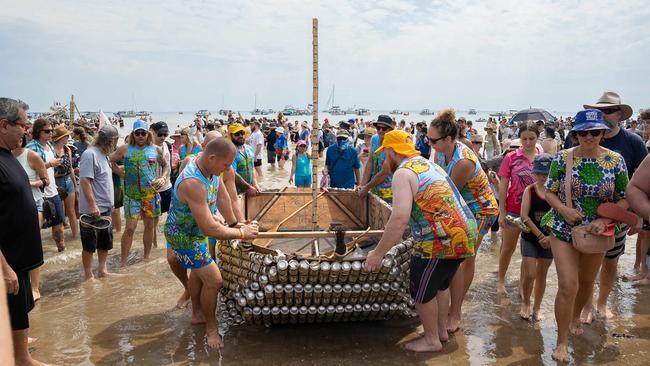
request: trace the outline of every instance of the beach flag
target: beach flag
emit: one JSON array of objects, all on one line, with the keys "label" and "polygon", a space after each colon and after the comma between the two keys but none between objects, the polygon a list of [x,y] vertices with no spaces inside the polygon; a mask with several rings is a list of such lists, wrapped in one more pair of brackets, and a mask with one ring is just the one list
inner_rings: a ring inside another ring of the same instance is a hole
[{"label": "beach flag", "polygon": [[98,129],[100,129],[107,125],[109,121],[108,117],[104,114],[104,112],[100,110],[99,115],[99,125]]}]

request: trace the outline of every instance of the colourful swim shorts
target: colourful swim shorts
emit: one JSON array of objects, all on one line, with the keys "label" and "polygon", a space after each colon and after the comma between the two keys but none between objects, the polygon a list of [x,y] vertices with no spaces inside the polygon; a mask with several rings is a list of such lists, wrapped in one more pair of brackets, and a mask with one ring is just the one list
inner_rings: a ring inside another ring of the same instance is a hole
[{"label": "colourful swim shorts", "polygon": [[157,192],[155,196],[141,199],[133,199],[126,195],[124,195],[124,214],[126,219],[133,219],[138,220],[142,218],[155,218],[161,216],[161,201],[160,196]]},{"label": "colourful swim shorts", "polygon": [[194,247],[189,249],[183,248],[173,249],[182,267],[186,269],[196,269],[204,267],[213,262],[208,246],[208,242],[207,238],[199,242],[194,242]]},{"label": "colourful swim shorts", "polygon": [[478,235],[481,237],[485,236],[489,231],[491,227],[497,219],[497,217],[495,216],[487,216],[489,217],[481,216],[476,216],[477,227],[478,231]]}]

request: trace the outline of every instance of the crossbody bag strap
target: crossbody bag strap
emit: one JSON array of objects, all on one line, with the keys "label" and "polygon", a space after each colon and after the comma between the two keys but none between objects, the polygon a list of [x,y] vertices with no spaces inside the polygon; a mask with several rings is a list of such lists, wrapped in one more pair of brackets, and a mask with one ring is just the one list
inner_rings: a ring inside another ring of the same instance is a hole
[{"label": "crossbody bag strap", "polygon": [[572,200],[571,188],[572,174],[573,162],[574,148],[567,149],[567,150],[566,165],[565,163],[566,168],[564,184],[565,195],[566,201],[566,206],[573,209]]}]

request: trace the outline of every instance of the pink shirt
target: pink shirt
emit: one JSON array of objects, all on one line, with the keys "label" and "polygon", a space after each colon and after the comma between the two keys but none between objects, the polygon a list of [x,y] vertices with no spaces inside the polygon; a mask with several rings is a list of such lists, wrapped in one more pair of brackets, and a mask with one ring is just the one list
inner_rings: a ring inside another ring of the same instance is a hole
[{"label": "pink shirt", "polygon": [[535,183],[536,179],[532,171],[533,162],[524,155],[522,147],[507,154],[504,158],[498,173],[499,176],[509,180],[509,184],[506,201],[506,209],[508,213],[520,214],[522,197],[524,189],[529,185]]}]

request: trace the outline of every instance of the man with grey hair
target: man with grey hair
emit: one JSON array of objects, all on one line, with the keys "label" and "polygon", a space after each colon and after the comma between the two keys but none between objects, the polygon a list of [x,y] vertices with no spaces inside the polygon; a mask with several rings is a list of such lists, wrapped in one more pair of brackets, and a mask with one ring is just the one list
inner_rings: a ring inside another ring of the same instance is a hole
[{"label": "man with grey hair", "polygon": [[[109,124],[100,129],[91,147],[87,148],[81,156],[79,173],[80,181],[79,212],[83,215],[88,215],[95,219],[109,220],[114,202],[114,195],[112,179],[112,170],[108,157],[114,150],[119,137],[117,129]],[[104,277],[109,275],[107,264],[108,251],[113,248],[112,224],[106,228],[98,229],[94,227],[85,220],[81,220],[80,228],[82,248],[82,258],[85,280],[94,280],[92,269],[93,252],[97,251],[98,263],[97,277]]]},{"label": "man with grey hair", "polygon": [[31,289],[29,271],[39,267],[44,263],[37,208],[31,192],[28,175],[10,151],[21,146],[27,126],[27,114],[28,106],[23,102],[8,98],[0,98],[0,266],[6,290],[12,334],[15,365],[44,365],[31,357],[28,348],[29,312],[34,308],[34,301]]}]

